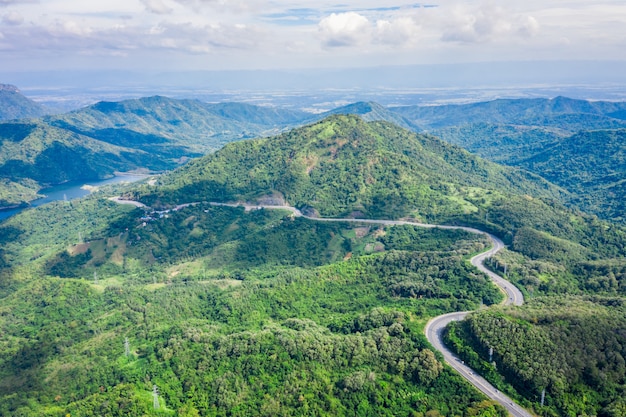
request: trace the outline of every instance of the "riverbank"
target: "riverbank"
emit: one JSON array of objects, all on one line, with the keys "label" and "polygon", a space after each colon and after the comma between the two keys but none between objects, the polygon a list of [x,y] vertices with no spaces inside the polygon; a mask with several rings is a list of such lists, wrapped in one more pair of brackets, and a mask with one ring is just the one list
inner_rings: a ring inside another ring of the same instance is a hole
[{"label": "riverbank", "polygon": [[133,183],[147,178],[155,174],[129,172],[125,173],[116,173],[117,175],[108,179],[92,181],[68,182],[56,186],[43,189],[38,191],[43,197],[8,208],[0,208],[0,222],[19,213],[24,210],[31,208],[40,206],[55,201],[64,200],[68,201],[83,197],[98,190],[101,186],[123,183]]}]

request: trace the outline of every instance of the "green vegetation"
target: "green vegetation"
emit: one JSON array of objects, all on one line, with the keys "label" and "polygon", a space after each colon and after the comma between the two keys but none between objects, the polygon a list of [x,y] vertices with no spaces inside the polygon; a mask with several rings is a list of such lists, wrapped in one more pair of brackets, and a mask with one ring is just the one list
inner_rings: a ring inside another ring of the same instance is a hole
[{"label": "green vegetation", "polygon": [[[626,304],[623,298],[594,298],[552,297],[535,299],[521,308],[494,308],[474,313],[463,323],[455,323],[450,329],[450,340],[462,357],[488,372],[484,374],[498,379],[495,369],[522,395],[532,401],[534,409],[542,415],[559,416],[595,415],[615,417],[624,416],[626,392]],[[488,363],[488,349],[493,347],[493,365]],[[545,406],[540,407],[541,393],[546,388]]]},{"label": "green vegetation", "polygon": [[454,106],[406,107],[390,109],[431,133],[492,161],[526,169],[567,190],[569,194],[563,201],[570,206],[615,222],[624,222],[623,214],[626,208],[623,204],[626,200],[624,143],[626,123],[626,103],[590,102],[559,97],[552,100],[539,99],[529,100],[497,100],[490,102]]},{"label": "green vegetation", "polygon": [[160,170],[175,167],[176,162],[164,160],[159,156],[140,150],[136,150],[113,145],[65,130],[53,127],[38,121],[30,122],[12,122],[0,123],[0,175],[2,179],[0,185],[0,205],[7,206],[24,203],[36,198],[38,191],[47,186],[70,181],[102,179],[112,177],[116,171],[128,171],[141,167],[154,170]]},{"label": "green vegetation", "polygon": [[[0,414],[17,416],[96,415],[397,415],[455,415],[504,416],[502,409],[484,398],[444,367],[428,347],[421,330],[426,318],[443,312],[499,302],[501,294],[465,261],[466,256],[485,248],[483,237],[461,231],[425,230],[406,226],[385,228],[369,225],[318,222],[291,217],[288,212],[194,205],[148,221],[143,210],[115,205],[98,193],[77,202],[53,204],[19,214],[1,225],[11,269],[4,269],[0,330],[4,336],[0,348]],[[151,385],[158,385],[162,407],[153,411]],[[52,275],[81,276],[85,279],[56,278]],[[82,244],[73,234],[84,229]],[[129,338],[129,355],[125,354],[124,339]],[[21,245],[8,234],[23,237]],[[30,261],[37,246],[40,252]]]},{"label": "green vegetation", "polygon": [[17,87],[5,84],[0,84],[0,121],[9,120],[38,117],[43,116],[46,112],[45,108],[41,105],[33,101],[22,95]]},{"label": "green vegetation", "polygon": [[23,202],[31,201],[41,196],[37,193],[40,187],[35,181],[24,179],[20,180],[20,182],[14,182],[4,178],[0,178],[0,207],[8,207],[20,205]]},{"label": "green vegetation", "polygon": [[443,222],[484,211],[492,198],[505,198],[514,193],[553,197],[560,196],[560,190],[532,175],[484,161],[433,137],[417,135],[384,122],[366,122],[355,116],[331,116],[323,121],[273,138],[232,143],[215,153],[191,162],[171,175],[163,177],[156,186],[144,188],[132,196],[150,205],[169,204],[198,201],[219,201],[252,200],[279,193],[292,205],[328,217],[342,217],[356,214],[373,218],[395,218],[409,215],[428,221]]},{"label": "green vegetation", "polygon": [[[192,162],[170,175],[162,177],[156,186],[144,186],[128,196],[151,205],[169,205],[197,201],[252,201],[277,195],[306,212],[327,217],[355,216],[389,218],[407,216],[430,222],[466,224],[488,230],[500,236],[518,252],[531,259],[552,263],[558,268],[571,268],[583,262],[617,263],[626,251],[626,232],[623,228],[568,209],[548,196],[560,195],[558,190],[535,178],[488,163],[431,137],[416,135],[383,122],[366,123],[354,116],[334,116],[321,122],[274,138],[234,143],[213,154]],[[567,280],[576,282],[570,273]]]},{"label": "green vegetation", "polygon": [[571,136],[521,162],[520,165],[565,188],[573,194],[572,202],[585,211],[592,213],[596,213],[604,218],[619,222],[625,222],[624,214],[626,210],[626,155],[626,129],[614,130],[586,131]]},{"label": "green vegetation", "polygon": [[[33,200],[40,189],[67,181],[80,181],[107,178],[117,171],[130,171],[140,168],[159,171],[175,168],[189,159],[214,150],[233,140],[279,132],[289,126],[299,124],[310,116],[306,113],[234,103],[208,104],[193,100],[175,100],[162,97],[151,97],[114,103],[104,102],[66,114],[46,117],[41,119],[0,123],[0,205],[10,206]],[[15,95],[19,93],[2,91],[0,87],[0,103],[4,94]]]},{"label": "green vegetation", "polygon": [[[169,147],[176,147],[187,156],[199,155],[218,149],[228,142],[278,132],[289,126],[297,125],[311,116],[307,113],[281,109],[263,107],[240,103],[227,103],[211,104],[193,100],[177,100],[159,96],[116,102],[101,102],[83,109],[61,115],[51,116],[43,119],[49,124],[113,144],[146,150],[157,153],[165,151]],[[152,149],[156,143],[156,150]]]},{"label": "green vegetation", "polygon": [[[448,340],[468,362],[503,390],[546,416],[623,416],[625,354],[626,229],[563,206],[570,194],[531,174],[490,163],[430,136],[414,134],[385,122],[365,122],[355,116],[338,116],[272,138],[234,143],[161,177],[154,185],[136,185],[127,191],[103,189],[80,201],[55,203],[27,211],[0,223],[0,415],[22,416],[221,415],[324,415],[503,416],[507,414],[445,367],[426,341],[422,328],[429,318],[445,312],[483,308],[449,331]],[[467,261],[487,246],[486,237],[462,231],[346,222],[323,222],[294,216],[287,210],[254,210],[214,205],[210,202],[244,201],[294,205],[310,215],[330,217],[411,218],[429,222],[471,225],[497,234],[510,246],[488,265],[520,285],[532,303],[520,309],[495,307],[503,295]],[[127,137],[104,129],[97,134],[121,145],[147,146],[157,133],[146,130],[130,134],[133,111],[147,120],[175,120],[170,112],[142,114],[140,100],[122,103],[101,103],[88,111],[97,123],[129,120]],[[44,127],[36,122],[19,124],[6,135],[6,142],[17,142]],[[115,204],[105,197],[121,193],[152,206],[144,209]],[[243,117],[239,105],[219,107],[224,117]],[[383,117],[377,106],[362,104],[355,109]],[[496,366],[486,362],[487,347],[494,347]],[[152,385],[159,387],[159,409],[153,407]],[[259,123],[274,116],[249,110]],[[542,388],[548,389],[545,407],[537,405]],[[168,101],[159,97],[145,100],[166,106]],[[75,130],[97,128],[76,123]],[[575,105],[561,99],[559,106]]]}]

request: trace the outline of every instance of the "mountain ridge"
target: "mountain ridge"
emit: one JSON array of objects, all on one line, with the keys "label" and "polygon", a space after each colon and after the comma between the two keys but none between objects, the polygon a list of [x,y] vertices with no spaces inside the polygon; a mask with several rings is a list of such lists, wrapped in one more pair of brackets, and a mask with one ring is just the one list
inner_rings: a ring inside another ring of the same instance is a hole
[{"label": "mountain ridge", "polygon": [[[378,204],[389,207],[387,214],[403,212],[399,208],[418,201],[431,216],[436,213],[435,201],[447,206],[455,205],[476,211],[477,207],[461,197],[456,201],[447,197],[438,189],[445,189],[448,183],[456,192],[467,193],[460,189],[476,187],[484,189],[492,180],[502,190],[516,190],[521,194],[527,193],[555,197],[562,192],[543,180],[518,170],[502,167],[482,160],[461,149],[433,137],[416,134],[386,122],[366,122],[354,115],[333,115],[321,121],[272,138],[237,142],[228,145],[217,152],[191,162],[163,180],[158,190],[175,189],[177,185],[195,188],[195,194],[189,189],[170,196],[170,201],[183,203],[205,191],[204,200],[248,199],[279,192],[292,204],[298,207],[310,206],[325,216],[346,215],[355,210],[367,213]],[[159,199],[167,198],[164,193]]]},{"label": "mountain ridge", "polygon": [[22,94],[18,87],[8,84],[0,84],[0,121],[7,120],[14,120],[28,118],[35,118],[40,117],[48,113],[47,109],[40,104],[30,99]]}]

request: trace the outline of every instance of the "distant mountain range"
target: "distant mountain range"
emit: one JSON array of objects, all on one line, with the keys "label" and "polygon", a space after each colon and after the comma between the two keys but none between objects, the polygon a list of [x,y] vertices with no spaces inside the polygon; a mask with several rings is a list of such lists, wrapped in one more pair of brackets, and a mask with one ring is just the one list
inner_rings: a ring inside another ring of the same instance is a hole
[{"label": "distant mountain range", "polygon": [[40,117],[47,114],[45,107],[22,95],[19,89],[15,86],[7,84],[0,84],[0,121]]},{"label": "distant mountain range", "polygon": [[[157,141],[167,147],[172,146],[184,147],[188,156],[203,154],[220,148],[230,141],[275,134],[291,126],[298,125],[312,116],[308,113],[290,110],[264,107],[240,103],[227,103],[211,104],[193,100],[177,100],[159,96],[150,97],[119,102],[100,102],[89,107],[65,114],[45,118],[45,123],[123,146],[138,147],[149,146]],[[155,153],[159,153],[158,146]]]},{"label": "distant mountain range", "polygon": [[571,194],[567,203],[604,218],[622,222],[625,220],[626,180],[626,169],[624,165],[626,117],[626,102],[592,102],[561,97],[553,99],[498,100],[468,105],[396,108],[392,109],[412,122],[428,129],[431,133],[481,156],[496,162],[527,169],[568,190]]},{"label": "distant mountain range", "polygon": [[0,183],[0,206],[19,204],[35,198],[37,189],[67,181],[91,180],[109,177],[115,172],[144,168],[160,171],[175,168],[191,157],[196,157],[217,149],[230,141],[275,134],[312,118],[309,113],[237,103],[208,104],[193,100],[177,100],[157,96],[120,102],[103,102],[66,114],[44,117],[35,121],[15,121],[0,124],[0,176],[5,180]]},{"label": "distant mountain range", "polygon": [[562,97],[557,97],[553,99],[502,99],[486,102],[458,105],[393,107],[391,110],[427,130],[439,129],[445,127],[470,125],[478,123],[499,124],[507,124],[552,127],[560,129],[574,131],[601,128],[614,128],[626,125],[626,102],[593,102]]},{"label": "distant mountain range", "polygon": [[[300,111],[266,107],[240,103],[205,103],[195,100],[179,100],[155,96],[118,102],[101,102],[70,113],[44,117],[34,121],[16,121],[0,124],[0,205],[16,204],[34,198],[38,189],[65,181],[104,178],[118,171],[146,168],[154,170],[172,169],[192,158],[217,150],[232,141],[275,135],[298,126],[315,123],[332,115],[354,114],[366,121],[385,121],[415,132],[428,132],[492,161],[529,170],[567,189],[572,194],[563,200],[607,219],[622,220],[623,211],[619,202],[626,198],[622,185],[626,175],[616,159],[623,148],[623,141],[604,142],[622,134],[626,126],[626,103],[594,102],[559,97],[552,99],[506,99],[462,105],[387,107],[371,102],[358,102],[316,115]],[[29,102],[14,86],[3,86],[0,93]],[[592,163],[569,164],[563,159],[564,155]],[[599,151],[611,149],[606,158],[599,158]]]}]

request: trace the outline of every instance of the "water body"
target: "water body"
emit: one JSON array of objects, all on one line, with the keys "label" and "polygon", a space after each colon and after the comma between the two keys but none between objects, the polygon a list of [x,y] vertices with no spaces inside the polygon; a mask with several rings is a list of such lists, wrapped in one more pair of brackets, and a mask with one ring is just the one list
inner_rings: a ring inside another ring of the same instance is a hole
[{"label": "water body", "polygon": [[28,208],[40,206],[47,203],[60,200],[71,200],[83,197],[90,193],[86,186],[93,187],[97,187],[110,184],[114,184],[124,182],[134,182],[146,178],[146,175],[134,175],[130,174],[117,176],[109,179],[89,182],[71,182],[53,187],[40,190],[39,193],[45,195],[45,197],[31,201],[30,206],[24,207],[0,210],[0,221],[10,217]]}]

